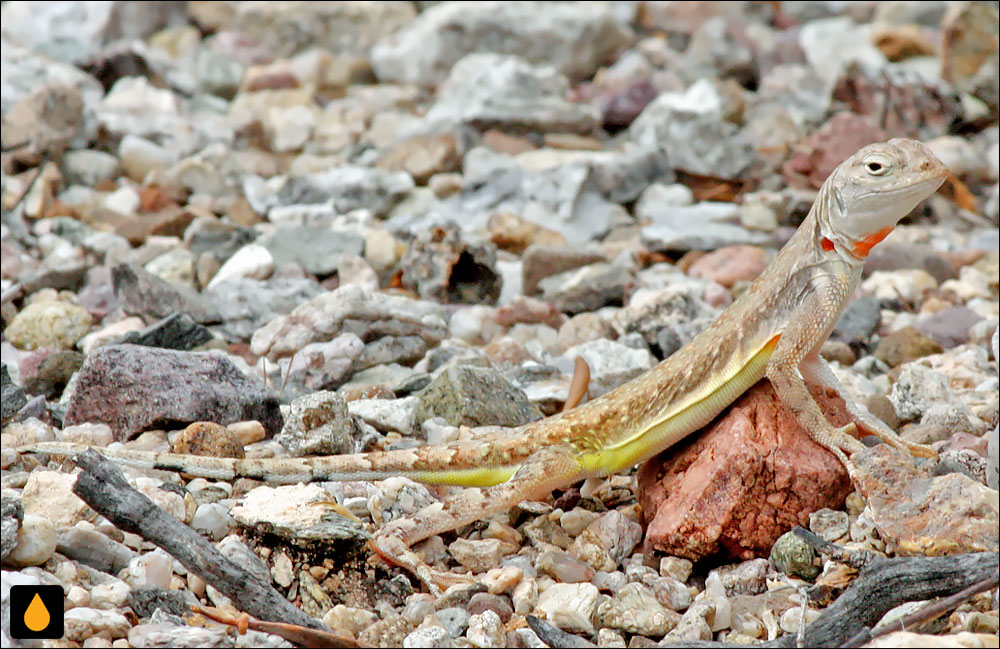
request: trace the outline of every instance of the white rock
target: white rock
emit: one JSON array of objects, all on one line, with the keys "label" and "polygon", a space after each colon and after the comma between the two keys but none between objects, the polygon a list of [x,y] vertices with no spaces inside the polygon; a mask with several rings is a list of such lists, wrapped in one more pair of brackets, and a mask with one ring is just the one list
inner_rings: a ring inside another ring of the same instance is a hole
[{"label": "white rock", "polygon": [[113,432],[108,424],[98,423],[86,423],[78,425],[65,427],[59,435],[60,441],[103,447],[107,446],[115,441]]},{"label": "white rock", "polygon": [[248,244],[236,252],[226,261],[208,284],[206,289],[211,289],[231,278],[242,277],[257,279],[265,279],[270,276],[274,269],[274,263],[273,258],[269,250],[263,246],[256,244]]},{"label": "white rock", "polygon": [[104,201],[104,207],[108,209],[123,215],[130,216],[135,214],[141,204],[141,200],[137,191],[128,186],[123,186],[118,189],[107,196]]},{"label": "white rock", "polygon": [[473,615],[469,618],[469,627],[466,633],[466,637],[474,646],[484,648],[502,647],[506,646],[506,635],[503,623],[497,613],[491,610],[486,610],[482,613]]},{"label": "white rock", "polygon": [[528,615],[535,607],[538,600],[538,588],[536,579],[531,576],[524,576],[514,589],[511,596],[515,614],[521,615]]},{"label": "white rock", "polygon": [[228,508],[219,503],[203,503],[198,506],[190,523],[191,527],[212,540],[220,540],[236,527],[236,523],[230,515]]},{"label": "white rock", "polygon": [[517,547],[510,543],[505,543],[496,538],[486,539],[464,539],[460,538],[449,545],[448,549],[455,560],[474,573],[481,573],[499,565],[502,557],[516,551]]},{"label": "white rock", "polygon": [[89,519],[92,512],[86,504],[71,491],[77,476],[55,471],[35,470],[30,474],[22,495],[22,500],[26,514],[31,514],[48,518],[57,528],[67,528],[82,520]]},{"label": "white rock", "polygon": [[92,607],[100,609],[112,609],[124,606],[131,591],[131,587],[125,582],[119,579],[115,579],[107,583],[99,584],[93,587],[90,594]]},{"label": "white rock", "polygon": [[861,285],[862,290],[872,295],[879,300],[899,300],[909,304],[919,303],[922,299],[924,293],[937,287],[937,281],[928,273],[921,269],[906,269],[894,271],[874,271]]},{"label": "white rock", "polygon": [[135,588],[151,587],[168,588],[170,584],[172,573],[172,562],[168,556],[158,551],[154,551],[132,559],[127,569],[128,582]]},{"label": "white rock", "polygon": [[886,66],[887,61],[883,53],[872,45],[870,35],[872,25],[858,25],[847,15],[808,21],[803,24],[799,34],[798,40],[807,61],[823,78],[831,82],[850,62],[857,61],[876,69]]},{"label": "white rock", "polygon": [[57,534],[55,526],[46,518],[37,515],[25,514],[17,534],[15,546],[5,560],[5,564],[9,564],[15,567],[35,566],[43,564],[53,555],[57,542]]},{"label": "white rock", "polygon": [[358,417],[381,432],[396,431],[404,435],[410,435],[414,430],[416,410],[419,404],[419,397],[414,396],[397,399],[358,399],[347,403],[349,414]]},{"label": "white rock", "polygon": [[88,638],[99,635],[105,635],[114,639],[125,637],[129,632],[131,625],[125,616],[117,612],[86,607],[78,607],[66,611],[64,615],[64,628],[66,641],[82,642]]},{"label": "white rock", "polygon": [[580,632],[589,633],[593,631],[592,619],[597,605],[599,591],[593,584],[587,583],[565,584],[556,583],[547,588],[539,597],[536,610],[555,626],[569,632]]}]

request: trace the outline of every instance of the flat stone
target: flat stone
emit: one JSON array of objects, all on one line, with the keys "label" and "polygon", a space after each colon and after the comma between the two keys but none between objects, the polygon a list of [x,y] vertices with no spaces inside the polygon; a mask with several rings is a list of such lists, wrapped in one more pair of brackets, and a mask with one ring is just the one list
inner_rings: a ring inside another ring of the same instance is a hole
[{"label": "flat stone", "polygon": [[910,555],[935,556],[967,552],[996,552],[1000,543],[1000,502],[996,491],[961,473],[933,477],[916,467],[913,459],[881,443],[854,455],[853,460],[858,471],[859,489],[866,496],[874,524],[882,538],[899,552]]}]

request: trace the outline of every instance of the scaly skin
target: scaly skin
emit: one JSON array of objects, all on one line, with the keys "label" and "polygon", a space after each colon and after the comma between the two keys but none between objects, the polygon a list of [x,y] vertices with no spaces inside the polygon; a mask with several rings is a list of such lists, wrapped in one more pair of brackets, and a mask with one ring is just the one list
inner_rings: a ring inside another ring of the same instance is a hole
[{"label": "scaly skin", "polygon": [[[781,400],[814,439],[837,456],[854,475],[848,454],[863,447],[851,434],[858,424],[894,446],[917,455],[932,456],[931,449],[904,441],[864,409],[852,403],[818,353],[859,281],[864,257],[906,214],[943,184],[948,170],[923,144],[912,140],[897,139],[863,148],[834,171],[821,188],[812,209],[792,238],[746,292],[690,343],[641,376],[580,407],[518,428],[467,442],[405,450],[322,457],[242,460],[104,449],[103,454],[122,463],[218,479],[248,477],[278,484],[315,480],[375,480],[402,475],[425,483],[483,487],[459,492],[412,515],[387,524],[375,537],[374,546],[383,557],[410,570],[436,594],[443,585],[469,577],[432,570],[409,548],[413,543],[471,522],[588,477],[608,475],[640,463],[704,426],[757,381],[767,376]],[[855,421],[838,430],[827,421],[806,387],[803,376],[839,392]],[[20,449],[38,452],[75,453],[86,447],[53,442]]]}]

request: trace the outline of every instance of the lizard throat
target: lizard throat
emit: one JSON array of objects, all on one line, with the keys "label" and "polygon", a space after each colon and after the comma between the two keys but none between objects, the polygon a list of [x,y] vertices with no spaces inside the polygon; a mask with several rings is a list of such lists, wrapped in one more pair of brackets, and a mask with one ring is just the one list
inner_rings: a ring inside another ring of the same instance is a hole
[{"label": "lizard throat", "polygon": [[[868,256],[872,248],[886,238],[894,229],[892,226],[888,226],[868,235],[859,241],[854,242],[852,247],[853,254],[857,257],[863,259]],[[825,250],[825,239],[823,243]]]}]

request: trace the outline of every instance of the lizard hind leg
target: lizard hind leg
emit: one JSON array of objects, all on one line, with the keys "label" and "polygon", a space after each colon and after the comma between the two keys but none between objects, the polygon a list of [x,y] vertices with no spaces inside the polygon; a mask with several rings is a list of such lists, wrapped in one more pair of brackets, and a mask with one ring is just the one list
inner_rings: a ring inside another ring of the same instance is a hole
[{"label": "lizard hind leg", "polygon": [[800,367],[803,377],[808,381],[814,382],[837,393],[845,403],[849,416],[863,431],[875,435],[894,448],[917,457],[931,458],[938,456],[935,450],[928,446],[914,443],[904,439],[892,430],[883,422],[868,411],[864,406],[853,401],[850,396],[833,371],[819,355],[815,353],[805,359]]},{"label": "lizard hind leg", "polygon": [[511,508],[519,502],[570,484],[580,475],[580,466],[574,456],[573,449],[567,445],[542,448],[524,461],[514,475],[507,481],[485,489],[467,488],[406,517],[392,521],[378,531],[372,542],[376,552],[391,563],[401,566],[416,576],[436,596],[450,584],[474,580],[472,575],[460,575],[431,568],[411,549],[412,545],[433,535],[452,530],[496,512]]}]

